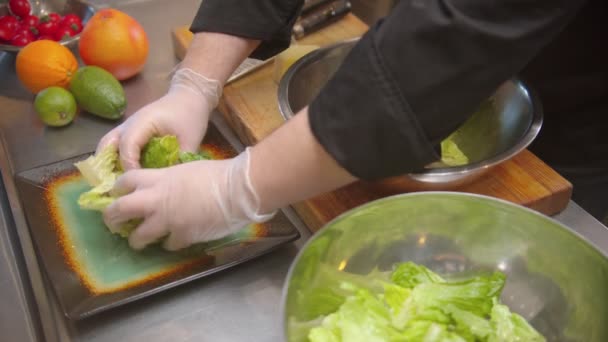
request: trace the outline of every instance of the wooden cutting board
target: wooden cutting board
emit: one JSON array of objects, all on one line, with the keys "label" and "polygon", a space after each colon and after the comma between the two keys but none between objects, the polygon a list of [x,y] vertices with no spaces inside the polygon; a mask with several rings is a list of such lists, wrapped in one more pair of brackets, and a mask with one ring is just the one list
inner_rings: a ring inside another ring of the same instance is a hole
[{"label": "wooden cutting board", "polygon": [[[556,214],[566,207],[571,197],[572,185],[528,150],[524,150],[511,160],[497,166],[485,175],[473,183],[453,190],[491,196],[523,205],[548,215]],[[270,63],[244,77],[229,84],[225,88],[219,109],[244,144],[251,145],[255,144],[281,125],[284,121],[278,109],[277,86],[273,79],[273,65]],[[316,231],[333,218],[354,207],[385,196],[411,191],[401,176],[378,182],[358,182],[341,189],[293,205],[294,209],[312,231]],[[300,40],[299,43],[323,46],[345,39],[358,37],[367,30],[368,26],[353,15],[350,14],[337,22]],[[182,58],[192,37],[186,26],[175,29],[172,34],[177,58]]]}]

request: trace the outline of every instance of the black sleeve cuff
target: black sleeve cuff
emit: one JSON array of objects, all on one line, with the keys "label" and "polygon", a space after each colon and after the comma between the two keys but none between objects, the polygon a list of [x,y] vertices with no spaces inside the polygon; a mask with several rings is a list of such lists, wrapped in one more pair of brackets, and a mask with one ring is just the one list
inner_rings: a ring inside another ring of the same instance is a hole
[{"label": "black sleeve cuff", "polygon": [[311,130],[320,143],[337,162],[355,176],[364,179],[377,179],[416,171],[440,157],[434,148],[460,125],[504,82],[517,75],[538,51],[559,33],[585,0],[542,0],[531,2],[512,0],[481,1],[477,0],[401,0],[385,20],[380,21],[363,36],[309,107]]},{"label": "black sleeve cuff", "polygon": [[291,39],[292,28],[298,17],[304,0],[204,0],[201,5],[190,28],[193,33],[204,32],[214,32],[223,33],[250,39],[262,40],[258,48],[248,57],[263,60],[274,56],[289,47]]},{"label": "black sleeve cuff", "polygon": [[369,180],[390,176],[419,169],[423,166],[439,158],[407,101],[402,95],[391,76],[384,68],[383,62],[374,45],[373,30],[362,37],[359,43],[355,45],[343,63],[341,67],[311,104],[309,110],[311,130],[320,143],[339,164],[356,177]]}]

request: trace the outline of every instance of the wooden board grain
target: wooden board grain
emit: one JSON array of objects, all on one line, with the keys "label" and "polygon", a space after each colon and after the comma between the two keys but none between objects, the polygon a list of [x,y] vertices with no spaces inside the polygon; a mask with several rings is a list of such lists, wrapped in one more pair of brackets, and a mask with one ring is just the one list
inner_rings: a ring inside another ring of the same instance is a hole
[{"label": "wooden board grain", "polygon": [[[520,204],[548,215],[556,214],[566,207],[571,197],[572,185],[527,149],[510,160],[495,167],[473,183],[451,190],[486,195]],[[244,144],[253,145],[262,139],[284,123],[278,108],[277,85],[273,79],[273,65],[270,63],[247,76],[231,83],[226,86],[219,107],[220,111]],[[329,221],[347,210],[370,201],[387,196],[412,191],[402,176],[376,182],[357,182],[348,186],[293,205],[299,216],[312,231],[316,231]],[[298,43],[324,46],[343,40],[361,36],[368,29],[367,25],[350,13],[339,21],[298,41]],[[179,38],[179,27],[173,33],[174,43],[188,41],[188,38]],[[185,52],[186,47],[177,47]]]}]

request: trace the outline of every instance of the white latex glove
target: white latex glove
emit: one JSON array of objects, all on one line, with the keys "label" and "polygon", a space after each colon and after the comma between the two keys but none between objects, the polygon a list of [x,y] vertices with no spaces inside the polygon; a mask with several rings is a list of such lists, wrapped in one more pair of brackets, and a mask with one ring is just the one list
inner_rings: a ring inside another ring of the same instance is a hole
[{"label": "white latex glove", "polygon": [[183,68],[176,71],[172,78],[169,90],[163,97],[145,106],[129,117],[126,121],[109,132],[99,141],[97,152],[109,145],[117,144],[120,152],[121,162],[126,170],[140,167],[139,160],[141,148],[154,136],[172,134],[177,136],[181,149],[192,152],[196,152],[206,132],[210,113],[217,106],[222,90],[220,81],[209,79],[188,68]]},{"label": "white latex glove", "polygon": [[129,219],[143,218],[145,220],[129,235],[129,242],[132,248],[138,249],[167,236],[162,246],[169,250],[177,250],[195,243],[218,239],[236,232],[252,222],[263,222],[271,218],[275,213],[259,214],[259,198],[251,183],[249,174],[250,164],[250,154],[248,149],[233,159],[197,161],[161,169],[137,169],[128,171],[119,177],[112,192],[122,195],[104,211],[104,221],[112,231]]}]

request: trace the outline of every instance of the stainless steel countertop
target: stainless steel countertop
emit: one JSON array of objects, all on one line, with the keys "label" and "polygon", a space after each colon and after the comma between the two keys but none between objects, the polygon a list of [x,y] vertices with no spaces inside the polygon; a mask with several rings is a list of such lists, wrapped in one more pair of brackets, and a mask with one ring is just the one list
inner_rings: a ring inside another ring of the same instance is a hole
[{"label": "stainless steel countertop", "polygon": [[[78,322],[66,321],[40,267],[14,187],[13,175],[17,172],[92,151],[101,136],[117,123],[94,119],[88,115],[82,115],[69,127],[62,129],[46,129],[35,116],[32,106],[33,97],[21,87],[14,73],[14,56],[0,53],[0,164],[3,180],[0,220],[0,281],[0,311],[2,340],[15,341],[37,341],[41,335],[48,341],[280,341],[280,302],[283,283],[289,266],[301,245],[311,236],[290,209],[285,211],[303,235],[299,240],[262,257],[225,271]],[[170,72],[176,63],[170,39],[170,29],[177,25],[190,23],[200,2],[193,0],[170,1],[165,0],[114,1],[96,1],[124,10],[139,20],[145,28],[151,40],[150,54],[144,72],[138,77],[126,83],[125,88],[129,101],[128,114],[164,93]],[[608,229],[572,202],[556,218],[592,241],[604,251],[608,251]],[[237,146],[237,141],[216,113],[214,120]],[[5,193],[10,200],[7,204]]]}]

